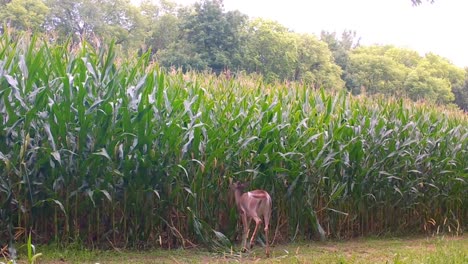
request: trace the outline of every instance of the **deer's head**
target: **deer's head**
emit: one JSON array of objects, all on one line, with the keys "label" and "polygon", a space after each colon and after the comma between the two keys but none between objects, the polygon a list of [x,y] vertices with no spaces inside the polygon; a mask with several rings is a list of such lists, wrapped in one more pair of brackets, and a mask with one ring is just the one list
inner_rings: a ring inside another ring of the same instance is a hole
[{"label": "deer's head", "polygon": [[244,183],[240,182],[241,181],[237,181],[230,184],[230,189],[233,191],[240,190],[242,192],[249,184],[248,182]]}]

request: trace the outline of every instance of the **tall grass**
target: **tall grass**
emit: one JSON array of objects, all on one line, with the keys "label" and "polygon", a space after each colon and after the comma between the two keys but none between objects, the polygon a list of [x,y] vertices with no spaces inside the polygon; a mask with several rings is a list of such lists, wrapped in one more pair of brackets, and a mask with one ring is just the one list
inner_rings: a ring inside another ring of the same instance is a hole
[{"label": "tall grass", "polygon": [[251,181],[252,188],[264,188],[270,192],[274,201],[272,231],[275,241],[324,236],[337,237],[413,231],[461,233],[466,226],[468,189],[468,119],[466,114],[398,100],[379,98],[353,97],[343,92],[331,93],[298,85],[264,85],[261,81],[247,78],[229,79],[206,74],[167,73],[150,64],[147,56],[117,62],[113,44],[96,50],[89,43],[72,51],[68,45],[49,45],[41,41],[4,35],[0,39],[0,110],[2,114],[0,134],[0,241],[12,240],[15,235],[24,241],[29,230],[38,242],[82,243],[92,247],[190,247],[202,243],[215,248],[229,244],[235,237],[237,224],[235,207],[228,196],[229,179]]}]

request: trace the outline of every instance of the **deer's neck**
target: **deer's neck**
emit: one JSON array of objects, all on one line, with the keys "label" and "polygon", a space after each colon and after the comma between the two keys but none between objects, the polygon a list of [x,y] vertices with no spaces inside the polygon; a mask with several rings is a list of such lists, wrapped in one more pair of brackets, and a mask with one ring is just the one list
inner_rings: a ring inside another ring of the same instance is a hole
[{"label": "deer's neck", "polygon": [[241,198],[242,194],[241,190],[236,189],[234,193],[236,204],[238,208],[241,208]]}]

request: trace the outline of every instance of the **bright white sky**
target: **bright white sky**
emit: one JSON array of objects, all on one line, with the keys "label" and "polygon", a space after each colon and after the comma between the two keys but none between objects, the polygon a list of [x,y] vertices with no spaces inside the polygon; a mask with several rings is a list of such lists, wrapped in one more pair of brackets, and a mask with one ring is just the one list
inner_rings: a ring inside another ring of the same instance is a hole
[{"label": "bright white sky", "polygon": [[[238,10],[250,17],[258,17],[275,20],[296,32],[305,33],[312,33],[318,36],[322,30],[340,33],[346,29],[355,30],[361,39],[360,43],[365,45],[374,44],[390,44],[415,50],[423,55],[427,52],[433,52],[449,59],[456,65],[462,67],[468,67],[468,17],[468,0],[436,0],[434,4],[429,4],[424,0],[422,5],[414,7],[410,0],[274,0],[224,0],[225,11]],[[185,5],[197,2],[197,0],[171,0],[174,2]]]}]

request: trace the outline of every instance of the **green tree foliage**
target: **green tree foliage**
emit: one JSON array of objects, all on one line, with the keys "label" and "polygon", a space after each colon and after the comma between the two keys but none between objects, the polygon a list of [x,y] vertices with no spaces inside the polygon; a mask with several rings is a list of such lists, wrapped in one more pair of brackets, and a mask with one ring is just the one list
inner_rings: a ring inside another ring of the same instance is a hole
[{"label": "green tree foliage", "polygon": [[405,66],[390,57],[385,55],[387,51],[394,47],[386,46],[370,46],[368,47],[360,47],[352,51],[349,58],[350,62],[348,69],[349,78],[353,80],[352,83],[356,85],[350,89],[355,93],[358,93],[364,91],[370,94],[377,94],[377,93],[393,95],[397,94],[401,94],[408,70]]},{"label": "green tree foliage", "polygon": [[[23,31],[30,30],[35,32],[42,31],[42,27],[45,22],[47,16],[49,12],[49,8],[46,6],[42,0],[14,0],[10,1],[7,1],[1,4],[0,5],[1,8],[0,13],[0,20],[6,23],[10,27],[14,28],[17,30]],[[0,25],[1,28],[4,25]]]},{"label": "green tree foliage", "polygon": [[247,39],[246,38],[246,33],[245,29],[248,22],[248,16],[243,14],[238,11],[233,11],[231,12],[227,12],[226,15],[227,24],[229,27],[225,29],[229,32],[227,41],[231,43],[228,46],[230,49],[229,57],[231,58],[231,68],[238,70],[243,69],[243,65],[245,57],[245,48]]},{"label": "green tree foliage", "polygon": [[161,1],[160,6],[148,0],[140,5],[141,14],[144,20],[144,25],[148,34],[145,40],[146,48],[151,49],[154,54],[158,52],[166,49],[173,43],[177,41],[180,34],[179,26],[180,22],[177,16],[177,9],[174,3],[166,1]]},{"label": "green tree foliage", "polygon": [[468,112],[468,67],[464,69],[465,71],[465,78],[464,85],[459,87],[455,87],[453,90],[453,92],[455,96],[455,103],[462,109],[467,112]]},{"label": "green tree foliage", "polygon": [[404,65],[406,67],[412,68],[416,67],[421,60],[422,58],[419,54],[419,53],[413,50],[408,49],[404,48],[390,47],[385,51],[384,55],[399,63]]},{"label": "green tree foliage", "polygon": [[[238,12],[225,12],[221,1],[214,0],[212,1],[207,0],[194,5],[192,9],[188,9],[180,11],[180,35],[177,42],[172,44],[169,51],[162,54],[161,58],[164,65],[175,63],[174,66],[182,66],[187,65],[194,69],[201,70],[208,68],[218,73],[226,69],[238,66],[242,57],[241,53],[242,41],[241,34],[241,29],[247,17]],[[174,53],[180,59],[174,60],[172,57]],[[199,64],[199,59],[203,62]]]},{"label": "green tree foliage", "polygon": [[80,38],[91,34],[93,29],[91,19],[96,16],[97,8],[91,7],[90,2],[85,0],[47,0],[47,4],[51,9],[51,13],[47,20],[47,30],[56,32],[59,39],[65,39],[71,37],[73,37],[75,41],[79,41]]},{"label": "green tree foliage", "polygon": [[297,62],[294,79],[298,81],[302,80],[308,83],[315,85],[316,88],[321,87],[333,88],[340,89],[344,87],[344,83],[341,77],[342,70],[338,65],[334,63],[332,54],[328,48],[326,43],[318,40],[315,36],[307,34],[302,35],[297,35],[297,41],[298,45],[297,50]]},{"label": "green tree foliage", "polygon": [[[423,2],[423,0],[411,0],[412,3],[414,3],[412,4],[416,6],[422,4]],[[434,0],[425,0],[430,3],[434,3],[436,1]]]},{"label": "green tree foliage", "polygon": [[127,47],[131,47],[135,42],[129,43],[133,39],[142,39],[144,34],[143,20],[139,11],[135,6],[131,5],[129,0],[46,0],[51,9],[51,13],[48,18],[47,27],[48,30],[58,32],[59,38],[64,39],[71,37],[76,41],[96,37],[107,41],[114,40],[118,43],[126,44]]},{"label": "green tree foliage", "polygon": [[349,54],[351,50],[359,46],[359,39],[357,39],[355,31],[346,30],[341,33],[341,38],[336,37],[336,32],[321,31],[321,40],[327,43],[328,47],[332,53],[335,63],[340,67],[342,71],[341,78],[345,83],[348,90],[352,90],[352,86],[353,87],[357,86],[353,83],[353,79],[350,77],[349,70]]},{"label": "green tree foliage", "polygon": [[405,83],[405,87],[409,96],[414,100],[422,99],[426,99],[440,103],[448,103],[454,101],[455,97],[453,93],[453,89],[458,89],[463,86],[464,78],[464,71],[450,63],[449,61],[439,56],[429,52],[410,73]]},{"label": "green tree foliage", "polygon": [[294,71],[298,58],[297,47],[298,38],[284,26],[274,21],[257,18],[251,21],[248,26],[247,35],[248,42],[246,48],[246,59],[245,64],[248,72],[256,72],[262,74],[268,81],[279,80],[292,80],[294,77]]},{"label": "green tree foliage", "polygon": [[95,33],[107,39],[112,39],[118,44],[126,42],[126,48],[136,43],[130,40],[135,39],[141,40],[145,35],[143,24],[143,18],[138,8],[130,4],[130,0],[98,0],[93,6],[97,6],[101,9],[98,13],[98,18],[94,24]]},{"label": "green tree foliage", "polygon": [[248,28],[245,67],[248,72],[255,72],[264,76],[267,81],[289,80],[302,81],[316,87],[322,87],[342,89],[343,83],[340,77],[341,73],[340,67],[335,64],[331,53],[326,44],[312,35],[306,34],[299,34],[292,32],[277,22],[258,18],[250,21]]},{"label": "green tree foliage", "polygon": [[152,34],[149,39],[150,41],[150,46],[153,50],[155,52],[166,49],[172,43],[176,42],[179,35],[179,26],[178,28],[179,21],[175,15],[171,14],[163,14],[157,21],[154,25],[153,29]]},{"label": "green tree foliage", "polygon": [[327,43],[328,47],[332,53],[334,58],[335,63],[341,67],[344,72],[347,67],[349,58],[349,54],[350,50],[359,47],[359,39],[356,39],[356,32],[354,31],[346,30],[341,33],[341,38],[336,37],[336,32],[332,32],[322,31],[321,34],[321,40]]},{"label": "green tree foliage", "polygon": [[168,67],[175,67],[183,69],[184,71],[191,70],[206,70],[208,67],[207,63],[203,59],[200,54],[195,52],[195,46],[191,43],[181,41],[177,41],[170,44],[167,49],[164,49],[158,52],[158,60],[163,66]]},{"label": "green tree foliage", "polygon": [[426,99],[442,103],[450,102],[455,98],[450,88],[450,83],[446,80],[432,76],[427,72],[425,71],[424,67],[416,67],[409,75],[405,83],[405,87],[407,88],[407,92],[411,99],[416,100]]},{"label": "green tree foliage", "polygon": [[370,94],[384,94],[402,96],[408,96],[413,100],[427,100],[443,104],[453,102],[455,98],[453,91],[460,90],[463,85],[464,78],[464,74],[463,70],[455,66],[445,59],[437,55],[430,53],[422,57],[414,51],[409,50],[387,45],[388,46],[373,45],[375,46],[360,47],[352,50],[349,56],[350,61],[348,74],[354,85],[351,89],[354,93],[358,93],[363,90]]}]

